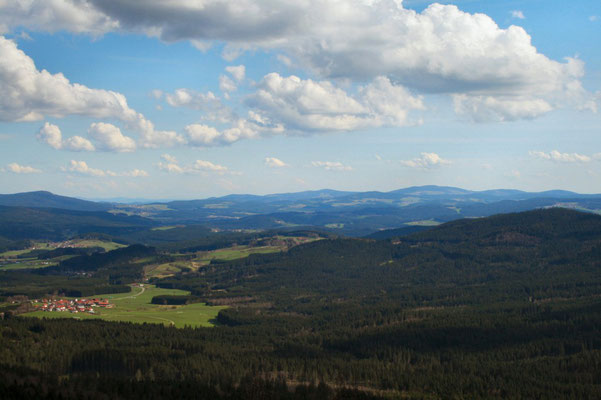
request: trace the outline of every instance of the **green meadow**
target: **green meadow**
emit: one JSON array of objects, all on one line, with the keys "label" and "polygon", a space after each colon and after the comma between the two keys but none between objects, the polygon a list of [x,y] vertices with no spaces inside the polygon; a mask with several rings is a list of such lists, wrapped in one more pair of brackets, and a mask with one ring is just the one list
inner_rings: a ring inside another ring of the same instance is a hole
[{"label": "green meadow", "polygon": [[285,249],[281,246],[235,246],[216,250],[198,253],[197,257],[190,261],[174,261],[167,263],[156,265],[152,265],[147,268],[145,272],[147,278],[154,277],[162,278],[173,275],[187,269],[197,270],[199,266],[209,264],[214,259],[224,261],[229,261],[247,257],[251,254],[262,254],[279,252]]},{"label": "green meadow", "polygon": [[215,319],[219,311],[226,307],[220,306],[208,306],[203,303],[196,303],[182,306],[162,305],[151,304],[152,297],[159,295],[188,295],[190,292],[174,289],[161,289],[149,284],[142,287],[133,286],[130,293],[98,295],[91,297],[108,299],[115,307],[111,309],[105,309],[95,308],[98,314],[94,315],[85,313],[53,312],[37,311],[21,315],[29,317],[52,318],[97,319],[116,321],[140,323],[159,323],[168,326],[182,327],[186,326],[199,327],[210,327],[214,325],[211,321]]}]

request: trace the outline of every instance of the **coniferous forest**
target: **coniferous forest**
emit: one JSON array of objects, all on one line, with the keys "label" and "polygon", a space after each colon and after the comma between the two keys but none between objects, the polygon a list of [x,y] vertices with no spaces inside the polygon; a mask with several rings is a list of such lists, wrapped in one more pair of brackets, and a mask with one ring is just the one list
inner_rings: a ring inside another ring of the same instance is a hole
[{"label": "coniferous forest", "polygon": [[[0,324],[0,398],[97,399],[179,398],[232,399],[448,399],[452,398],[579,399],[601,399],[601,216],[560,209],[549,209],[450,222],[430,230],[382,240],[327,237],[274,254],[257,254],[231,261],[216,260],[195,270],[150,279],[157,287],[189,290],[189,300],[229,306],[218,314],[213,328],[177,328],[160,325],[92,321],[33,319],[6,312]],[[22,271],[14,275],[9,288],[3,279],[2,294],[49,289],[42,284],[32,287],[34,280],[69,281],[69,271],[84,269],[98,286],[119,288],[139,278],[141,263],[127,262],[130,257],[172,257],[153,247],[131,246],[116,252],[79,255],[45,271]]]}]

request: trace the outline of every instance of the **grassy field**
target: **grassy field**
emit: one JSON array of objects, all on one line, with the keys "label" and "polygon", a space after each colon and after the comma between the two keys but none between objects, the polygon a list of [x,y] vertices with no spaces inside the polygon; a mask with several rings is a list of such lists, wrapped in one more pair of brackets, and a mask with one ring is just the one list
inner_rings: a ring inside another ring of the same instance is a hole
[{"label": "grassy field", "polygon": [[221,306],[207,306],[203,303],[198,303],[181,306],[171,306],[155,305],[150,303],[153,297],[159,295],[186,295],[190,292],[173,289],[163,289],[150,285],[145,285],[142,288],[135,286],[130,293],[100,295],[92,296],[96,298],[105,298],[115,305],[113,309],[100,309],[99,314],[95,315],[80,313],[74,314],[67,312],[48,312],[38,311],[21,315],[29,317],[50,318],[99,319],[110,321],[118,321],[140,323],[159,323],[169,326],[182,327],[186,326],[201,327],[213,327],[212,321],[221,309],[226,308]]},{"label": "grassy field", "polygon": [[0,265],[0,270],[10,270],[29,269],[33,269],[44,268],[56,265],[57,262],[46,260],[40,260],[31,258],[33,259],[29,259],[11,260],[6,262],[8,263]]},{"label": "grassy field", "polygon": [[79,240],[75,240],[71,242],[73,242],[73,247],[84,248],[97,247],[101,247],[105,249],[105,251],[111,251],[120,248],[125,247],[125,245],[113,242],[94,239],[83,239]]},{"label": "grassy field", "polygon": [[436,226],[441,224],[440,222],[433,220],[420,220],[418,221],[414,221],[405,223],[405,225],[414,226]]},{"label": "grassy field", "polygon": [[36,269],[52,266],[63,260],[73,256],[64,256],[58,257],[48,260],[38,260],[37,257],[18,258],[20,255],[31,252],[33,250],[53,250],[59,247],[72,247],[81,248],[102,247],[106,251],[114,250],[126,246],[121,244],[113,242],[94,239],[77,239],[59,243],[41,242],[36,242],[34,246],[28,249],[8,251],[0,253],[0,270]]},{"label": "grassy field", "polygon": [[154,277],[162,278],[173,275],[187,269],[196,270],[199,266],[209,264],[211,260],[215,259],[229,261],[246,257],[252,254],[260,254],[273,253],[282,251],[285,247],[277,246],[262,246],[258,247],[248,246],[237,246],[211,251],[198,253],[197,257],[190,261],[177,261],[156,265],[147,266],[145,273],[147,278]]},{"label": "grassy field", "polygon": [[169,230],[177,228],[182,228],[186,226],[184,225],[171,225],[169,226],[165,226],[152,228],[151,230],[154,231],[162,231]]}]

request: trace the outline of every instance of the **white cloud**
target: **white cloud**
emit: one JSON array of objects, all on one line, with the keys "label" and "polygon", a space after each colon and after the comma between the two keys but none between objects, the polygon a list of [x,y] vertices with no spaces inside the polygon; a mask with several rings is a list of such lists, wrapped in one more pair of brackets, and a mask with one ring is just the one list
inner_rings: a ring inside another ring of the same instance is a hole
[{"label": "white cloud", "polygon": [[246,102],[257,114],[261,119],[275,125],[282,125],[286,131],[311,132],[346,131],[371,127],[390,126],[403,126],[411,123],[406,116],[410,109],[423,109],[421,98],[411,96],[407,90],[399,86],[393,86],[387,78],[378,77],[370,84],[360,88],[354,97],[327,81],[314,81],[310,79],[304,80],[296,76],[283,77],[276,73],[271,73],[262,78],[257,91],[249,96]]},{"label": "white cloud", "polygon": [[[220,98],[210,91],[203,93],[189,89],[181,88],[172,93],[165,94],[165,99],[168,104],[173,107],[184,107],[205,112],[202,117],[205,119],[222,122],[229,122],[234,119],[233,112],[221,102]],[[236,85],[229,78],[222,76],[222,78],[227,78],[232,86],[234,91]],[[227,89],[222,87],[221,90]]]},{"label": "white cloud", "polygon": [[148,177],[149,175],[145,170],[137,169],[132,169],[134,170],[124,172],[120,174],[119,175],[119,176],[134,177]]},{"label": "white cloud", "polygon": [[167,162],[159,162],[157,165],[158,168],[169,173],[182,174],[184,173],[191,174],[202,172],[209,173],[216,173],[220,175],[227,174],[238,174],[235,172],[231,171],[226,167],[222,165],[216,164],[206,160],[197,160],[190,165],[181,167],[174,158],[168,155],[164,155],[161,158]]},{"label": "white cloud", "polygon": [[[414,97],[403,87],[393,85],[387,78],[378,77],[369,84],[358,88],[353,96],[328,81],[304,80],[295,76],[283,77],[276,73],[269,73],[257,86],[256,91],[248,96],[245,101],[250,110],[245,118],[237,117],[231,113],[226,117],[222,118],[222,122],[229,123],[229,127],[221,130],[205,124],[191,124],[185,127],[187,144],[201,147],[228,145],[243,139],[276,135],[321,133],[337,131],[348,131],[366,128],[389,126],[405,126],[421,122],[411,120],[408,116],[408,111],[424,109],[421,97]],[[205,95],[181,88],[167,98],[170,104],[179,106],[184,105],[195,108],[194,103],[204,106],[211,95]]]},{"label": "white cloud", "polygon": [[140,143],[145,147],[170,146],[183,143],[183,138],[175,132],[156,130],[154,124],[139,113],[129,107],[125,96],[117,92],[98,89],[92,89],[80,84],[72,83],[62,74],[52,74],[45,70],[39,71],[31,58],[19,49],[13,41],[0,36],[0,93],[0,121],[33,121],[42,119],[46,116],[61,117],[69,115],[78,115],[99,118],[114,118],[124,123],[127,127],[140,133]]},{"label": "white cloud", "polygon": [[458,114],[466,114],[476,122],[511,121],[522,119],[530,119],[535,118],[553,110],[553,106],[543,99],[529,97],[529,96],[504,97],[484,96],[477,96],[462,94],[453,95],[455,110]]},{"label": "white cloud", "polygon": [[91,167],[84,161],[71,160],[68,167],[62,167],[63,172],[71,172],[83,175],[87,175],[95,177],[107,177],[105,176],[114,177],[146,177],[150,175],[145,171],[137,168],[130,171],[119,172],[115,172],[110,170],[104,170]]},{"label": "white cloud", "polygon": [[237,86],[235,82],[230,78],[222,74],[219,78],[219,87],[222,92],[232,92],[237,90]]},{"label": "white cloud", "polygon": [[210,90],[206,94],[187,89],[178,89],[172,94],[166,94],[165,97],[168,104],[174,107],[180,107],[184,106],[192,109],[203,110],[209,108],[213,104],[220,101]]},{"label": "white cloud", "polygon": [[26,166],[20,165],[16,163],[11,163],[6,166],[6,169],[10,172],[18,174],[24,174],[41,173],[42,171],[38,169],[34,168],[30,166]]},{"label": "white cloud", "polygon": [[264,161],[265,161],[265,165],[266,165],[271,168],[279,168],[286,167],[289,165],[277,158],[273,157],[266,157]]},{"label": "white cloud", "polygon": [[150,96],[157,100],[162,98],[164,94],[163,91],[162,91],[158,89],[155,89],[150,92]]},{"label": "white cloud", "polygon": [[71,160],[69,166],[63,169],[65,171],[78,173],[84,175],[88,175],[96,177],[102,177],[107,175],[105,171],[89,167],[85,161],[81,161]]},{"label": "white cloud", "polygon": [[521,19],[525,19],[525,17],[522,11],[520,10],[514,10],[512,11],[511,12],[511,16],[514,18]]},{"label": "white cloud", "polygon": [[571,163],[585,163],[589,162],[593,159],[588,156],[576,153],[561,153],[556,150],[550,152],[534,151],[530,151],[529,154],[531,157],[539,159],[552,161],[556,162]]},{"label": "white cloud", "polygon": [[64,140],[62,148],[66,150],[75,151],[95,151],[94,145],[87,139],[80,136],[73,136]]},{"label": "white cloud", "polygon": [[62,134],[59,127],[50,123],[46,122],[42,128],[41,128],[36,136],[39,141],[45,143],[55,149],[61,149],[63,146],[62,138]]},{"label": "white cloud", "polygon": [[245,66],[243,65],[240,65],[236,66],[228,66],[224,69],[230,74],[231,74],[234,79],[238,82],[240,82],[244,80],[245,76]]},{"label": "white cloud", "polygon": [[62,140],[62,133],[59,127],[53,124],[46,122],[36,136],[39,141],[47,144],[56,150],[60,149],[72,151],[94,151],[95,149],[94,145],[87,139],[80,136],[75,136]]},{"label": "white cloud", "polygon": [[85,33],[95,35],[99,35],[118,28],[119,22],[112,19],[86,1],[74,0],[29,0],[25,1],[11,0],[0,2],[0,33],[9,31],[17,27],[26,27],[30,29],[52,32],[66,30],[76,33]]},{"label": "white cloud", "polygon": [[136,146],[135,142],[132,138],[124,136],[119,128],[111,124],[99,122],[101,123],[92,123],[88,130],[88,134],[95,142],[100,150],[115,152],[131,152],[135,150]]},{"label": "white cloud", "polygon": [[103,118],[113,117],[123,120],[136,120],[136,112],[129,108],[125,98],[122,94],[110,91],[91,89],[79,84],[72,83],[61,74],[52,74],[45,70],[38,71],[32,59],[19,49],[14,42],[0,36],[0,91],[4,94],[0,98],[0,120],[9,121],[32,121],[41,119],[46,115],[61,117],[68,115],[82,115]]},{"label": "white cloud", "polygon": [[[167,41],[189,40],[205,51],[211,41],[225,42],[224,56],[231,59],[248,50],[262,49],[276,52],[279,60],[289,60],[292,65],[309,70],[321,79],[347,78],[357,81],[368,82],[378,77],[385,77],[396,86],[405,86],[414,91],[472,96],[479,107],[457,107],[458,111],[468,113],[475,121],[485,121],[489,115],[495,120],[530,118],[550,109],[586,103],[590,96],[581,86],[582,71],[574,67],[574,61],[557,62],[538,52],[526,31],[517,25],[502,29],[488,15],[467,13],[452,5],[432,4],[420,12],[404,8],[402,1],[368,0],[309,0],[298,2],[279,0],[260,1],[252,0],[208,0],[201,2],[148,0],[141,2],[126,0],[32,0],[21,6],[7,1],[0,3],[0,18],[7,30],[18,25],[35,30],[101,33],[114,30],[146,34]],[[145,135],[143,142],[149,147],[177,142],[177,135]],[[527,113],[514,113],[511,104],[515,100],[534,109]],[[517,18],[523,14],[515,10]],[[496,99],[491,102],[478,99]]]},{"label": "white cloud", "polygon": [[353,169],[351,166],[345,165],[340,162],[324,161],[312,161],[311,164],[312,166],[322,168],[326,170],[339,171],[349,171]]},{"label": "white cloud", "polygon": [[190,42],[194,48],[204,53],[209,50],[212,46],[211,42],[201,40],[191,39]]},{"label": "white cloud", "polygon": [[192,169],[202,171],[209,171],[223,173],[228,171],[227,167],[204,160],[196,160],[192,166]]},{"label": "white cloud", "polygon": [[185,172],[183,168],[180,167],[177,163],[173,162],[168,162],[164,163],[160,161],[157,165],[159,169],[170,173],[176,173],[180,174]]},{"label": "white cloud", "polygon": [[176,157],[172,156],[173,155],[167,154],[166,153],[161,155],[161,159],[167,162],[173,163],[177,163],[177,161]]},{"label": "white cloud", "polygon": [[589,15],[589,20],[590,22],[594,22],[598,20],[600,18],[596,15],[591,15],[590,17]]},{"label": "white cloud", "polygon": [[255,137],[259,135],[258,126],[252,122],[245,120],[238,120],[230,128],[220,131],[213,127],[201,124],[192,124],[185,127],[186,135],[189,144],[193,146],[205,147],[214,146],[229,145],[242,139]]},{"label": "white cloud", "polygon": [[408,160],[401,161],[401,164],[407,167],[413,168],[428,169],[435,167],[452,164],[451,162],[442,158],[436,153],[432,153],[422,152],[421,157]]},{"label": "white cloud", "polygon": [[[383,75],[395,82],[420,90],[484,96],[509,96],[528,93],[535,99],[547,101],[565,91],[565,86],[580,78],[571,74],[565,64],[550,60],[532,46],[530,37],[521,27],[513,26],[503,30],[487,15],[465,13],[453,5],[432,4],[420,13],[404,8],[401,1],[367,1],[359,0],[337,1],[310,0],[302,2],[241,0],[233,3],[225,0],[211,0],[195,5],[188,2],[174,2],[169,5],[157,0],[136,3],[124,0],[92,0],[93,4],[113,21],[118,21],[121,29],[156,35],[167,41],[187,39],[227,42],[226,53],[230,59],[246,49],[260,48],[280,50],[297,65],[307,67],[322,77],[344,77],[366,81]],[[524,14],[516,10],[514,15],[519,18]]]}]

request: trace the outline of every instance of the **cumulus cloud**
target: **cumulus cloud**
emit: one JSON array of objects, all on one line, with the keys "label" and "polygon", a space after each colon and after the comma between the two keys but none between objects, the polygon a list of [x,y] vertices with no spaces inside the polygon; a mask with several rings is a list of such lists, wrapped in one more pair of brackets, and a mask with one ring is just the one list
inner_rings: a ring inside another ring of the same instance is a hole
[{"label": "cumulus cloud", "polygon": [[166,162],[159,162],[157,165],[158,168],[169,173],[182,174],[186,173],[190,174],[202,172],[209,173],[215,173],[220,175],[229,174],[237,174],[236,172],[230,171],[227,167],[205,160],[197,160],[189,166],[181,166],[178,164],[176,159],[168,155],[163,155],[161,158]]},{"label": "cumulus cloud", "polygon": [[451,164],[451,162],[442,158],[436,153],[431,153],[423,152],[420,157],[411,160],[407,160],[401,161],[401,164],[407,167],[413,168],[426,169],[430,169],[435,167],[447,165]]},{"label": "cumulus cloud", "polygon": [[169,154],[166,153],[161,155],[161,159],[167,162],[173,163],[177,163],[177,158]]},{"label": "cumulus cloud", "polygon": [[235,82],[230,78],[228,76],[222,75],[219,78],[219,87],[222,92],[230,92],[235,91],[237,90],[237,86]]},{"label": "cumulus cloud", "polygon": [[53,124],[46,122],[36,136],[39,142],[45,143],[53,148],[74,151],[94,151],[95,149],[94,145],[87,139],[80,136],[74,136],[63,140],[61,131],[59,127]]},{"label": "cumulus cloud", "polygon": [[267,166],[271,168],[279,168],[286,167],[289,165],[277,158],[273,157],[266,157],[264,161],[266,166]]},{"label": "cumulus cloud", "polygon": [[61,149],[63,146],[62,133],[59,127],[50,123],[46,122],[42,128],[39,131],[36,137],[37,137],[38,141],[45,143],[55,149]]},{"label": "cumulus cloud", "polygon": [[223,173],[228,171],[227,167],[204,160],[196,160],[192,166],[192,169],[202,171],[209,171]]},{"label": "cumulus cloud", "polygon": [[322,168],[329,171],[349,171],[353,169],[351,166],[345,165],[340,162],[324,161],[312,161],[311,164],[312,166]]},{"label": "cumulus cloud", "polygon": [[228,145],[243,139],[258,137],[263,132],[267,132],[271,129],[266,128],[264,129],[254,121],[242,119],[239,119],[233,123],[231,127],[221,131],[211,126],[200,124],[192,124],[185,127],[186,137],[189,144],[193,146],[204,147]]},{"label": "cumulus cloud", "polygon": [[92,123],[88,130],[88,134],[95,142],[100,150],[119,152],[133,152],[136,148],[135,141],[131,138],[123,135],[120,129],[112,124],[99,122],[101,123]]},{"label": "cumulus cloud", "polygon": [[126,120],[132,120],[136,118],[135,111],[129,108],[125,98],[122,94],[111,91],[93,89],[71,82],[61,74],[52,74],[45,70],[38,71],[32,59],[19,49],[13,41],[0,36],[0,91],[4,94],[0,98],[0,120],[9,121],[32,121],[41,119],[46,115],[61,117],[68,115],[82,115],[101,118],[111,117]]},{"label": "cumulus cloud", "polygon": [[85,161],[81,161],[71,160],[69,166],[63,169],[63,170],[68,172],[72,172],[84,175],[88,175],[96,177],[102,177],[107,175],[105,171],[98,169],[89,167]]},{"label": "cumulus cloud", "polygon": [[245,76],[245,66],[243,65],[239,65],[237,66],[228,66],[224,69],[238,82],[240,82],[244,80]]},{"label": "cumulus cloud", "polygon": [[[587,102],[589,95],[581,86],[582,69],[575,66],[574,60],[555,61],[538,52],[526,31],[517,25],[502,29],[488,15],[465,13],[455,5],[432,4],[420,12],[404,8],[402,1],[370,0],[310,0],[299,2],[280,0],[241,0],[237,1],[211,0],[200,2],[148,0],[140,3],[129,0],[32,0],[22,6],[9,1],[0,3],[0,20],[9,28],[17,25],[40,30],[53,31],[61,29],[77,32],[103,32],[116,30],[141,33],[168,41],[188,40],[205,50],[211,41],[226,43],[224,57],[231,59],[247,50],[262,49],[276,52],[295,66],[308,69],[321,79],[346,78],[357,81],[368,82],[379,77],[385,77],[396,86],[404,86],[414,91],[460,95],[455,101],[465,103],[456,109],[477,121],[494,120],[509,120],[534,117],[550,109]],[[524,115],[515,104],[527,105],[532,110]],[[154,136],[148,135],[148,146],[152,145]],[[519,19],[523,14],[516,10],[514,15]]]},{"label": "cumulus cloud", "polygon": [[520,10],[514,10],[512,11],[511,12],[511,16],[514,18],[521,19],[525,19],[525,17],[522,11]]},{"label": "cumulus cloud", "polygon": [[117,174],[117,176],[136,177],[148,177],[149,175],[145,170],[137,169],[133,169],[133,170],[120,173],[121,174]]},{"label": "cumulus cloud", "polygon": [[[414,96],[402,86],[393,85],[389,79],[384,77],[377,77],[369,84],[359,87],[351,95],[329,81],[316,81],[295,76],[284,77],[275,72],[266,75],[256,86],[255,91],[246,97],[245,103],[250,109],[246,117],[238,117],[231,113],[220,120],[230,126],[221,130],[205,124],[191,124],[185,127],[185,137],[189,145],[204,147],[211,146],[228,145],[243,139],[277,135],[300,134],[311,134],[346,131],[379,127],[399,127],[420,123],[420,119],[410,119],[409,112],[413,110],[421,110],[425,109],[421,96]],[[206,94],[197,93],[186,89],[181,89],[168,96],[168,101],[171,105],[201,108],[207,104],[207,99],[213,99],[212,93]]]},{"label": "cumulus cloud", "polygon": [[[222,103],[221,99],[212,92],[202,93],[190,89],[180,88],[171,93],[165,94],[165,99],[168,104],[173,107],[184,107],[205,112],[202,117],[208,120],[222,122],[228,122],[234,119],[233,112],[226,106]],[[235,90],[235,83],[226,77],[221,76],[228,79],[233,88],[227,88],[221,87],[221,90],[228,91],[225,89],[230,89]]]},{"label": "cumulus cloud", "polygon": [[78,136],[74,136],[63,140],[61,131],[59,127],[53,124],[46,122],[37,135],[38,140],[56,149],[60,149],[72,151],[93,151],[97,150],[116,152],[130,152],[135,150],[136,146],[135,141],[131,138],[124,136],[118,127],[107,123],[92,123],[88,131],[88,136],[96,143],[95,147],[88,139]]},{"label": "cumulus cloud", "polygon": [[553,110],[553,106],[544,100],[525,96],[496,97],[492,96],[478,96],[462,94],[458,94],[453,96],[455,111],[459,114],[464,114],[469,116],[476,122],[487,122],[512,121],[522,119],[532,119]]},{"label": "cumulus cloud", "polygon": [[176,174],[185,173],[184,169],[179,166],[176,162],[159,162],[157,165],[159,169],[170,173],[178,173]]},{"label": "cumulus cloud", "polygon": [[128,128],[139,132],[141,144],[145,147],[169,146],[183,143],[183,138],[175,132],[157,130],[152,122],[128,106],[125,96],[117,92],[98,89],[92,89],[80,84],[72,83],[61,73],[52,74],[45,70],[39,71],[31,58],[18,48],[15,42],[0,36],[0,93],[0,121],[34,121],[42,119],[46,116],[61,117],[69,115],[78,115],[99,118],[112,118],[123,122]]},{"label": "cumulus cloud", "polygon": [[150,175],[146,171],[139,169],[134,169],[130,171],[116,172],[109,170],[104,170],[91,167],[84,161],[71,160],[67,167],[62,167],[63,172],[69,172],[96,177],[146,177]]},{"label": "cumulus cloud", "polygon": [[556,150],[548,152],[536,151],[530,151],[529,155],[534,158],[556,162],[569,163],[585,163],[589,162],[593,159],[588,156],[576,153],[562,153]]},{"label": "cumulus cloud", "polygon": [[20,165],[16,163],[11,163],[6,166],[6,170],[13,173],[20,174],[24,174],[41,173],[42,171],[38,169],[28,166]]},{"label": "cumulus cloud", "polygon": [[180,107],[184,106],[192,109],[203,110],[208,108],[213,104],[220,100],[210,91],[206,93],[202,93],[187,89],[177,89],[174,93],[165,95],[168,104],[174,107]]},{"label": "cumulus cloud", "polygon": [[282,124],[288,131],[311,132],[346,131],[371,127],[407,125],[411,123],[406,116],[410,109],[424,109],[421,98],[411,96],[407,90],[399,86],[394,86],[387,78],[378,77],[370,84],[360,88],[354,97],[327,81],[314,81],[310,79],[304,80],[296,76],[283,77],[276,73],[270,73],[263,78],[256,92],[248,96],[246,102],[262,120],[275,124]]},{"label": "cumulus cloud", "polygon": [[65,30],[77,33],[83,33],[97,35],[118,29],[120,23],[112,19],[87,1],[75,0],[30,0],[24,1],[10,0],[0,2],[0,33],[5,33],[12,29],[23,26],[35,30],[41,30],[51,32]]}]

